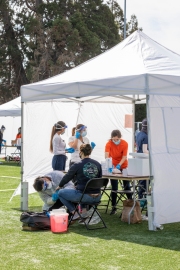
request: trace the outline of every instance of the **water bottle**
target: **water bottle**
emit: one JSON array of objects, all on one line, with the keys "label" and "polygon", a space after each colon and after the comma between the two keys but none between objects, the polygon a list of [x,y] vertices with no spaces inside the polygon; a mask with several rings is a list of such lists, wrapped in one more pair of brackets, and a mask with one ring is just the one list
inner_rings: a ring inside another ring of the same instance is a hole
[{"label": "water bottle", "polygon": [[106,166],[108,173],[108,174],[112,174],[112,168],[113,170],[112,162],[112,158],[106,158]]}]

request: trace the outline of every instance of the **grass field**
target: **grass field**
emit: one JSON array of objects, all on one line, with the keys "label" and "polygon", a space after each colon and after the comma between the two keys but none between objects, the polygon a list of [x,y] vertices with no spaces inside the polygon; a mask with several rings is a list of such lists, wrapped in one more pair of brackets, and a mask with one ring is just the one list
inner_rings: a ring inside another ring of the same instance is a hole
[{"label": "grass field", "polygon": [[[0,254],[0,269],[5,270],[22,270],[30,270],[37,269],[41,270],[58,269],[66,270],[71,269],[75,270],[84,269],[90,270],[93,269],[100,269],[114,270],[123,269],[127,270],[131,269],[135,270],[140,269],[171,270],[180,269],[180,223],[165,225],[164,230],[153,232],[148,230],[148,225],[146,220],[139,224],[129,225],[120,221],[119,214],[111,216],[109,214],[104,214],[104,210],[101,211],[103,219],[104,219],[108,228],[94,231],[87,231],[85,227],[77,223],[73,224],[65,234],[54,234],[50,231],[45,231],[29,232],[21,230],[20,213],[20,196],[14,197],[11,202],[9,201],[13,193],[13,191],[18,185],[20,181],[20,167],[12,163],[5,163],[0,165],[0,211],[1,215],[0,224],[1,231]],[[41,211],[42,203],[37,193],[29,195],[29,209],[33,211]]]}]

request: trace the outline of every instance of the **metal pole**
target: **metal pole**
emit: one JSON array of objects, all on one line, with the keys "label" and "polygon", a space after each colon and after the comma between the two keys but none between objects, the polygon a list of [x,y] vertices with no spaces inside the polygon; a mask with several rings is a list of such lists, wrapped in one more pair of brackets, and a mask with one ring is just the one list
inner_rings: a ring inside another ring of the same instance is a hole
[{"label": "metal pole", "polygon": [[124,0],[124,40],[126,37],[126,0]]}]

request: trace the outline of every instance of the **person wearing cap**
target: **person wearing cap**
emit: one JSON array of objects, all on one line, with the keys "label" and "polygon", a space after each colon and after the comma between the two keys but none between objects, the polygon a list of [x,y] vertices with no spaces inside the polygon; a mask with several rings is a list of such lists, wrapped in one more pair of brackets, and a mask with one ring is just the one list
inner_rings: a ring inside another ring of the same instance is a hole
[{"label": "person wearing cap", "polygon": [[3,139],[3,135],[5,128],[4,124],[3,126],[2,124],[0,131],[0,152],[1,154],[1,149],[4,144],[6,144],[6,140]]},{"label": "person wearing cap", "polygon": [[[57,171],[53,171],[41,176],[37,177],[34,181],[33,187],[38,193],[41,199],[44,203],[42,210],[46,211],[50,211],[53,209],[58,209],[63,206],[62,202],[59,200],[58,195],[56,192],[56,189],[59,185],[64,175],[63,172]],[[75,188],[73,183],[70,181],[63,187],[69,189],[73,189]]]},{"label": "person wearing cap", "polygon": [[54,155],[52,161],[52,166],[53,170],[58,170],[63,171],[65,170],[66,160],[66,153],[73,153],[75,150],[72,148],[66,148],[66,144],[64,140],[60,137],[65,133],[65,129],[67,128],[66,124],[62,121],[58,121],[52,128],[51,136],[50,141],[50,153],[51,151]]},{"label": "person wearing cap", "polygon": [[[147,120],[146,118],[142,120],[142,126],[141,130],[137,135],[136,137],[137,153],[149,153],[148,144],[148,135],[147,124]],[[140,186],[138,191],[138,195],[139,199],[142,199],[143,197],[143,192],[147,191],[146,190],[146,180],[140,180],[139,183]]]},{"label": "person wearing cap", "polygon": [[[74,163],[82,161],[81,160],[79,156],[80,148],[80,146],[83,144],[89,144],[89,139],[86,137],[87,133],[87,127],[83,124],[78,124],[77,126],[72,129],[72,135],[69,139],[68,145],[76,150],[75,151],[75,152],[71,154],[71,158],[69,166],[71,167]],[[95,146],[96,146],[94,142],[91,142],[91,146],[93,150]]]}]

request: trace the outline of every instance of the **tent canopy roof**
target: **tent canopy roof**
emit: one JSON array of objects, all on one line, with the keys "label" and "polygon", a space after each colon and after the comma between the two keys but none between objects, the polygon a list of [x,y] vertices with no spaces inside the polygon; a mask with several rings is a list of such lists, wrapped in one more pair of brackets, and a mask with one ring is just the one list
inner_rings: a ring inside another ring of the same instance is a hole
[{"label": "tent canopy roof", "polygon": [[108,100],[110,96],[117,97],[117,101],[121,96],[149,94],[168,95],[180,95],[180,56],[154,41],[142,32],[138,30],[131,35],[119,44],[98,56],[68,71],[61,74],[39,82],[27,85],[21,86],[21,96],[23,102],[29,101],[42,100],[65,98],[72,98],[82,101],[84,97],[93,97],[95,102],[95,97],[107,97]]},{"label": "tent canopy roof", "polygon": [[21,114],[21,97],[17,97],[19,98],[16,98],[6,103],[1,105],[0,108],[0,116],[12,116],[10,117],[20,116]]}]

